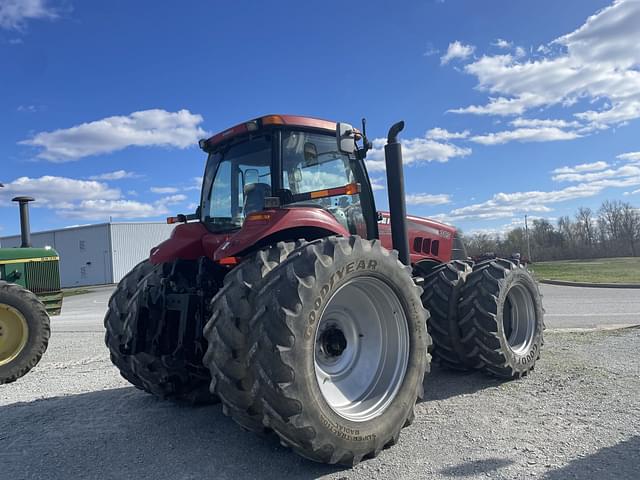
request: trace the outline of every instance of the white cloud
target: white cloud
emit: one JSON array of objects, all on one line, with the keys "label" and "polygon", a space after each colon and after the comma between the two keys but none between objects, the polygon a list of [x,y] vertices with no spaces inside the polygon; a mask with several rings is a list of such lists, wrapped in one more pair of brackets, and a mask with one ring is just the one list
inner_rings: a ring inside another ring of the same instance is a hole
[{"label": "white cloud", "polygon": [[448,130],[437,127],[431,129],[426,132],[426,139],[437,140],[464,139],[468,137],[470,133],[469,130],[465,130],[462,132],[449,132]]},{"label": "white cloud", "polygon": [[43,176],[38,178],[22,177],[16,179],[9,183],[5,183],[5,188],[0,189],[0,202],[5,205],[9,205],[11,197],[22,195],[33,196],[36,200],[34,207],[65,208],[79,200],[93,200],[98,199],[115,200],[121,197],[120,190],[111,188],[105,183],[89,180],[79,180],[70,178],[54,176]]},{"label": "white cloud", "polygon": [[199,126],[203,120],[202,116],[184,109],[176,112],[170,112],[159,109],[134,112],[126,116],[114,116],[64,129],[38,133],[33,138],[19,142],[20,144],[43,148],[37,157],[54,162],[62,162],[73,161],[88,156],[109,153],[132,146],[152,146],[186,148],[196,144],[197,139],[206,136],[206,132]]},{"label": "white cloud", "polygon": [[78,218],[90,220],[106,220],[112,218],[146,218],[166,214],[168,211],[164,206],[145,203],[136,201],[120,199],[121,200],[87,200],[81,202],[73,208],[65,209],[59,212],[61,216],[68,218]]},{"label": "white cloud", "polygon": [[90,179],[95,180],[118,180],[126,178],[134,178],[138,175],[133,172],[122,170],[116,170],[118,171],[109,172],[97,175],[91,176]]},{"label": "white cloud", "polygon": [[567,131],[554,127],[541,127],[539,128],[520,128],[510,131],[504,131],[471,137],[471,141],[485,145],[493,145],[502,144],[513,141],[524,142],[541,142],[577,139],[580,135],[575,132]]},{"label": "white cloud", "polygon": [[584,173],[563,173],[555,175],[551,178],[555,181],[574,182],[588,182],[592,183],[600,180],[609,179],[617,179],[619,180],[631,178],[640,179],[640,167],[629,165],[627,165],[616,169],[609,169],[600,171]]},{"label": "white cloud", "polygon": [[165,197],[162,198],[156,202],[157,204],[166,205],[173,205],[184,202],[186,199],[187,201],[187,196],[183,194],[174,194],[176,195],[172,195]]},{"label": "white cloud", "polygon": [[465,113],[479,115],[497,115],[501,116],[520,115],[524,113],[530,106],[534,105],[539,101],[535,95],[524,93],[519,98],[489,97],[489,103],[485,105],[473,105],[462,108],[447,110],[451,113]]},{"label": "white cloud", "polygon": [[161,194],[169,194],[176,193],[180,190],[176,187],[151,187],[150,190],[151,192]]},{"label": "white cloud", "polygon": [[[416,138],[412,139],[402,139],[403,161],[404,165],[409,165],[418,163],[435,161],[440,162],[447,162],[450,158],[459,157],[463,157],[472,153],[471,149],[460,147],[450,143],[443,143],[425,138]],[[367,169],[372,172],[385,170],[384,153],[384,146],[386,143],[386,139],[381,138],[373,140],[373,147],[369,152],[367,156]]]},{"label": "white cloud", "polygon": [[449,44],[447,51],[441,58],[441,64],[444,65],[448,63],[454,59],[459,59],[463,60],[467,58],[473,54],[475,47],[470,45],[465,45],[458,41],[455,41]]},{"label": "white cloud", "polygon": [[24,28],[26,21],[36,19],[55,19],[59,16],[54,9],[48,6],[46,0],[2,0],[0,3],[0,28],[11,30],[20,30]]},{"label": "white cloud", "polygon": [[450,195],[446,194],[435,194],[418,193],[414,194],[406,194],[406,203],[409,205],[441,205],[451,203]]},{"label": "white cloud", "polygon": [[598,171],[606,169],[609,165],[607,162],[601,161],[590,163],[586,163],[573,166],[566,166],[554,169],[551,173],[558,174],[568,174],[588,172]]},{"label": "white cloud", "polygon": [[504,49],[508,49],[512,48],[513,44],[503,39],[499,38],[491,45]]},{"label": "white cloud", "polygon": [[505,115],[521,114],[529,109],[556,105],[573,105],[580,99],[593,100],[605,99],[600,108],[577,113],[575,117],[601,128],[640,117],[640,51],[637,47],[640,43],[640,2],[636,0],[617,0],[611,5],[592,16],[578,29],[553,41],[546,50],[542,50],[544,57],[536,60],[520,61],[511,54],[486,56],[464,67],[466,72],[477,77],[478,87],[493,96],[486,105],[477,105],[451,110],[458,113]]},{"label": "white cloud", "polygon": [[60,216],[67,218],[77,218],[89,220],[105,220],[109,218],[141,218],[158,216],[167,213],[167,206],[185,201],[187,196],[181,195],[173,195],[152,203],[139,202],[123,198],[121,191],[111,187],[105,183],[93,180],[81,180],[64,177],[50,176],[44,176],[37,178],[21,177],[5,184],[5,188],[0,189],[0,206],[10,206],[12,197],[20,195],[29,195],[35,197],[36,201],[32,205],[36,208],[45,208],[50,209]]},{"label": "white cloud", "polygon": [[[634,155],[629,155],[631,162],[616,168],[611,168],[610,164],[602,161],[558,168],[554,170],[552,179],[556,181],[569,182],[574,184],[562,189],[547,191],[531,191],[495,194],[492,198],[484,202],[478,203],[455,209],[447,214],[441,214],[447,221],[454,222],[458,220],[493,220],[503,218],[510,218],[518,214],[531,213],[544,213],[552,211],[551,205],[561,202],[594,196],[600,194],[605,188],[626,188],[640,185],[640,166],[633,163]],[[625,194],[634,194],[640,192],[636,190]]]},{"label": "white cloud", "polygon": [[565,120],[559,119],[532,119],[518,118],[510,122],[510,124],[516,127],[520,128],[524,127],[525,128],[556,127],[557,128],[577,128],[582,127],[580,123],[576,121],[569,122]]},{"label": "white cloud", "polygon": [[44,110],[45,108],[44,106],[40,105],[19,105],[16,110],[16,111],[21,112],[33,113]]},{"label": "white cloud", "polygon": [[430,56],[437,55],[439,52],[439,50],[434,47],[433,44],[429,43],[428,43],[425,51],[423,55],[426,56]]},{"label": "white cloud", "polygon": [[503,218],[512,218],[515,214],[532,213],[543,213],[552,211],[548,204],[556,203],[581,198],[590,197],[599,193],[604,187],[594,185],[583,184],[575,186],[571,186],[560,190],[546,191],[531,191],[495,194],[490,200],[452,210],[448,216],[453,220],[467,220],[472,219],[491,220]]},{"label": "white cloud", "polygon": [[370,180],[372,191],[378,191],[385,190],[386,188],[385,179],[383,178],[375,178],[371,177]]},{"label": "white cloud", "polygon": [[633,161],[640,161],[640,152],[630,152],[628,153],[621,154],[616,157],[617,158],[622,160]]},{"label": "white cloud", "polygon": [[624,192],[625,197],[626,196],[631,195],[640,194],[640,189],[635,190],[630,192]]}]

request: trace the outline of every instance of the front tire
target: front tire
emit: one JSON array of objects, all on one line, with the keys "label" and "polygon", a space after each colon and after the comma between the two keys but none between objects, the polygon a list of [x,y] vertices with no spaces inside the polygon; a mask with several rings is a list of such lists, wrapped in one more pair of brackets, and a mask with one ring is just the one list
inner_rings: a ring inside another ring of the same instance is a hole
[{"label": "front tire", "polygon": [[378,241],[363,240],[359,237],[329,237],[300,248],[271,273],[259,294],[260,301],[256,310],[261,317],[259,340],[252,359],[264,405],[264,423],[278,434],[282,442],[304,457],[318,462],[354,465],[365,457],[374,457],[384,448],[397,443],[401,428],[412,423],[415,401],[422,396],[422,382],[428,363],[429,336],[426,330],[426,312],[420,300],[421,289],[414,284],[410,269],[397,261],[397,253],[384,249]]},{"label": "front tire", "polygon": [[0,384],[11,383],[28,373],[40,360],[47,348],[50,335],[50,322],[49,317],[44,306],[35,294],[19,285],[0,281]]}]

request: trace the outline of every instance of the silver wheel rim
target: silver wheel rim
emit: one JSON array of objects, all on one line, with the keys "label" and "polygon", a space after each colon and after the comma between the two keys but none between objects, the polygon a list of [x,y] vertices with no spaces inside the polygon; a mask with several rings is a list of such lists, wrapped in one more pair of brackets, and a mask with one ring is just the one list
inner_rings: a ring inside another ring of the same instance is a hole
[{"label": "silver wheel rim", "polygon": [[314,361],[317,382],[324,399],[333,411],[344,418],[356,422],[363,422],[381,415],[391,403],[400,389],[407,367],[409,355],[409,333],[406,315],[398,297],[390,286],[378,278],[367,276],[360,276],[345,283],[329,299],[320,317],[315,336]]},{"label": "silver wheel rim", "polygon": [[514,285],[508,290],[503,315],[503,330],[508,344],[512,351],[519,355],[526,354],[530,348],[533,342],[537,320],[536,310],[533,297],[527,288],[522,285]]}]

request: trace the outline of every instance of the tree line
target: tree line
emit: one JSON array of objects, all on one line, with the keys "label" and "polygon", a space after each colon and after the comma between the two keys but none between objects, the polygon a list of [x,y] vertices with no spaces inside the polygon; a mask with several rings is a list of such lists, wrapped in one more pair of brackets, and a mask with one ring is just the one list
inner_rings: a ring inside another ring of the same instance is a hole
[{"label": "tree line", "polygon": [[[528,234],[532,261],[599,258],[608,257],[636,256],[640,254],[640,210],[627,202],[605,200],[597,211],[581,206],[573,217],[565,216],[559,218],[555,224],[546,219],[534,219],[529,222]],[[523,259],[528,257],[527,233],[524,226],[512,229],[503,235],[480,233],[465,236],[465,243],[469,255],[473,257],[491,252],[504,257],[508,257],[515,253],[520,253]]]}]

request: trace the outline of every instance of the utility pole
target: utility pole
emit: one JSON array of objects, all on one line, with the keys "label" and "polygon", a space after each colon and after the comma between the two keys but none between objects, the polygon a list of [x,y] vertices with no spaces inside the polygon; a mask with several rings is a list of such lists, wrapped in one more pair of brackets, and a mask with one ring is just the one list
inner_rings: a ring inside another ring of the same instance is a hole
[{"label": "utility pole", "polygon": [[526,240],[527,244],[528,260],[530,263],[532,261],[531,252],[530,240],[529,236],[528,223],[527,215],[525,213],[525,232]]}]

